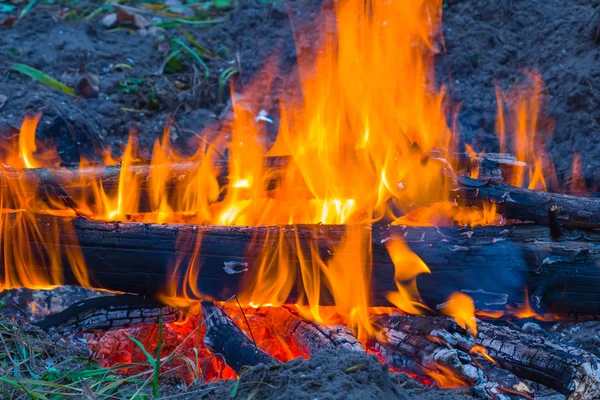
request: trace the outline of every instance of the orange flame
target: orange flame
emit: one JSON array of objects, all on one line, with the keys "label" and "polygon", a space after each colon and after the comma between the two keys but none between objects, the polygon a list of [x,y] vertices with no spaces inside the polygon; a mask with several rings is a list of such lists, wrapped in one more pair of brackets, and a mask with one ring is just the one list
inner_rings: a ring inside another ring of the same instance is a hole
[{"label": "orange flame", "polygon": [[395,275],[394,277],[398,291],[388,293],[387,296],[388,301],[401,310],[409,314],[420,315],[427,309],[422,303],[417,287],[416,281],[416,277],[423,273],[431,273],[426,264],[401,240],[397,238],[394,238],[386,242],[386,246],[395,268]]},{"label": "orange flame", "polygon": [[[553,127],[552,120],[543,117],[542,110],[543,81],[538,72],[526,72],[525,73],[529,81],[526,85],[516,87],[506,93],[501,93],[500,88],[496,84],[496,97],[498,106],[496,126],[496,133],[499,140],[501,153],[509,150],[507,144],[507,131],[513,133],[513,145],[511,149],[515,154],[518,160],[528,164],[528,169],[515,169],[511,175],[510,183],[515,186],[526,186],[530,189],[547,190],[547,183],[544,177],[543,167],[549,162],[544,151],[539,150],[544,147],[546,138],[539,136],[541,123],[547,125],[541,128],[546,130],[549,126]],[[503,102],[509,102],[512,106],[506,113]]]},{"label": "orange flame", "polygon": [[476,337],[477,331],[477,327],[475,315],[475,308],[473,300],[466,294],[459,292],[454,292],[449,298],[441,310],[441,312],[453,318],[457,324],[473,333]]}]

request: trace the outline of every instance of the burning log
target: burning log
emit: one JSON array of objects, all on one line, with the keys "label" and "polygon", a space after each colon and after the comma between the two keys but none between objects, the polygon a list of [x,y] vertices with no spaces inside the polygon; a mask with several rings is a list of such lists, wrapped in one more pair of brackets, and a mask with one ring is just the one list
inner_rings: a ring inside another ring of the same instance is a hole
[{"label": "burning log", "polygon": [[[326,262],[334,255],[337,245],[343,240],[347,226],[234,227],[183,225],[160,225],[137,223],[107,223],[74,218],[69,224],[73,229],[66,230],[58,237],[50,235],[17,243],[6,243],[13,238],[4,237],[4,250],[8,245],[39,250],[39,260],[30,263],[27,271],[4,269],[0,272],[0,281],[17,286],[31,276],[43,278],[54,284],[82,285],[70,266],[70,260],[67,256],[57,272],[45,261],[45,251],[64,253],[73,249],[81,252],[91,286],[108,290],[132,293],[155,297],[162,294],[185,295],[192,299],[200,299],[201,295],[225,301],[235,294],[241,294],[259,270],[267,249],[277,249],[280,240],[293,244],[298,243],[308,265],[315,256]],[[444,303],[453,292],[461,291],[472,297],[478,310],[491,311],[505,310],[507,305],[517,307],[526,301],[525,292],[533,294],[536,311],[573,316],[600,315],[600,268],[600,236],[592,232],[565,231],[563,241],[552,240],[546,227],[523,225],[500,227],[410,227],[364,226],[366,234],[371,236],[372,258],[371,280],[372,306],[389,306],[386,294],[397,290],[394,278],[395,268],[386,248],[386,242],[395,237],[400,238],[424,261],[432,272],[418,276],[417,283],[422,299],[433,309]],[[291,248],[286,265],[290,278],[301,282],[300,266],[296,249]],[[61,219],[44,215],[38,219],[39,226],[51,226]],[[319,300],[323,304],[332,304],[333,298],[325,287]],[[298,290],[292,289],[286,302],[297,302]],[[52,282],[54,276],[61,276],[61,282]]]},{"label": "burning log", "polygon": [[592,229],[600,227],[600,199],[596,198],[576,196],[538,191],[515,187],[504,183],[500,183],[490,180],[480,180],[467,177],[457,177],[457,183],[458,187],[456,191],[457,199],[465,201],[467,205],[478,206],[488,202],[497,203],[498,211],[503,213],[506,218],[530,221],[543,225],[548,225],[551,213],[550,208],[556,207],[556,216],[562,226],[581,229]]},{"label": "burning log", "polygon": [[[557,216],[563,226],[574,228],[600,228],[600,199],[529,190],[512,186],[502,182],[504,176],[516,168],[523,168],[524,164],[515,160],[512,156],[501,154],[488,154],[475,157],[470,155],[459,154],[454,156],[459,166],[466,168],[471,164],[478,168],[479,179],[451,176],[456,182],[455,199],[467,205],[478,206],[490,202],[497,204],[499,211],[503,212],[506,218],[533,221],[540,224],[548,225],[548,213],[551,206],[556,206],[558,210]],[[59,199],[68,207],[76,209],[77,205],[75,199],[91,188],[100,185],[107,193],[114,192],[118,188],[121,172],[121,166],[83,167],[82,168],[30,169],[4,169],[0,175],[0,187],[20,187],[19,191],[21,195],[46,199]],[[152,172],[164,166],[143,164],[129,166],[127,171],[128,175],[134,176],[139,185],[141,195],[139,206],[140,212],[152,211],[147,196],[147,188],[150,184]],[[198,173],[199,164],[190,162],[168,164],[168,185],[173,187],[179,182],[185,182]],[[272,181],[266,185],[275,189],[277,178],[277,172],[290,162],[288,157],[272,157],[265,160],[265,168],[274,171]],[[226,187],[228,180],[228,166],[226,160],[217,160],[210,163],[220,187]],[[447,163],[444,159],[432,158]]]},{"label": "burning log", "polygon": [[593,398],[600,392],[600,359],[584,350],[562,345],[545,339],[521,332],[517,332],[507,327],[501,327],[482,322],[478,326],[479,333],[476,342],[487,349],[491,357],[498,362],[500,366],[512,372],[521,378],[541,383],[568,396],[570,400],[581,400]]},{"label": "burning log", "polygon": [[127,328],[139,325],[158,323],[160,314],[164,323],[174,322],[182,318],[184,311],[173,307],[167,306],[156,300],[135,295],[118,295],[90,298],[73,304],[62,312],[52,314],[36,324],[50,334],[57,334],[61,336],[82,332],[96,332]]},{"label": "burning log", "polygon": [[204,342],[206,346],[212,353],[221,355],[225,361],[235,372],[239,374],[245,366],[254,366],[259,364],[270,365],[275,365],[280,363],[280,362],[260,349],[232,320],[223,310],[210,301],[203,301],[201,305],[206,327],[206,332],[204,336]]},{"label": "burning log", "polygon": [[266,322],[276,327],[277,331],[282,333],[287,342],[292,343],[298,352],[306,357],[323,350],[330,349],[340,350],[342,349],[364,353],[365,351],[361,344],[352,333],[348,327],[340,325],[327,326],[319,324],[313,321],[304,319],[289,307],[267,307],[263,309],[266,315]]},{"label": "burning log", "polygon": [[378,339],[373,345],[393,368],[407,370],[421,376],[433,376],[447,384],[471,386],[483,398],[509,399],[514,398],[532,398],[533,392],[529,387],[510,372],[499,367],[478,353],[474,352],[475,340],[466,330],[447,318],[431,317],[407,317],[406,316],[384,316],[377,318],[375,322],[381,329]]},{"label": "burning log", "polygon": [[[511,329],[482,322],[478,323],[478,335],[476,339],[452,321],[445,318],[426,317],[383,316],[377,319],[376,323],[381,327],[386,340],[377,344],[390,363],[402,368],[411,367],[439,368],[439,365],[445,366],[455,372],[458,376],[476,383],[482,383],[480,371],[476,369],[468,353],[473,354],[474,345],[478,344],[484,347],[496,363],[519,378],[526,379],[543,384],[568,396],[570,400],[589,399],[596,395],[600,387],[600,361],[593,355],[583,350],[557,344],[551,341]],[[511,377],[507,379],[505,373],[499,368],[494,368],[491,372],[488,365],[480,368],[488,370],[484,374],[496,382],[510,383],[509,388],[500,386],[497,390],[510,394],[507,390],[528,395],[532,394],[527,386]],[[495,381],[499,374],[505,377]]]}]

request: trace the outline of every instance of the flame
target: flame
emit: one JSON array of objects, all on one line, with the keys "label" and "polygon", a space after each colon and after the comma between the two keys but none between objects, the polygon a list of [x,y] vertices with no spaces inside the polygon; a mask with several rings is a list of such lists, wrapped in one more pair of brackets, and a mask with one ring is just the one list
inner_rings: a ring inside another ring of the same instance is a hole
[{"label": "flame", "polygon": [[489,361],[495,364],[497,364],[497,363],[487,352],[487,351],[484,346],[483,346],[476,344],[471,348],[470,352],[472,353],[476,353],[480,355]]},{"label": "flame", "polygon": [[474,303],[470,296],[460,292],[455,292],[449,297],[441,311],[443,313],[453,318],[459,326],[469,330],[475,337],[477,334],[477,327],[475,315],[475,308]]},{"label": "flame", "polygon": [[409,314],[420,315],[427,309],[422,303],[417,287],[416,280],[417,276],[424,273],[431,273],[426,264],[399,238],[394,238],[386,243],[386,247],[394,265],[395,269],[395,275],[394,277],[397,288],[397,292],[389,292],[386,296],[389,302],[404,312]]},{"label": "flame", "polygon": [[507,309],[510,314],[519,319],[533,318],[542,321],[550,321],[553,319],[540,315],[534,311],[531,306],[529,297],[527,289],[525,291],[524,302],[522,307],[515,307],[507,306]]},{"label": "flame", "polygon": [[[543,81],[538,72],[525,71],[528,82],[503,94],[496,83],[496,96],[498,109],[497,113],[496,132],[500,145],[500,152],[512,151],[516,156],[518,160],[528,164],[528,169],[515,168],[512,172],[510,179],[510,184],[520,187],[539,190],[547,190],[547,183],[544,177],[544,166],[550,164],[545,152],[540,150],[545,146],[548,137],[541,137],[540,133],[545,129],[552,133],[553,124],[550,119],[543,116],[542,109]],[[512,133],[513,141],[511,149],[507,144],[507,133]],[[505,101],[512,106],[507,112],[505,109]]]},{"label": "flame", "polygon": [[585,195],[587,192],[583,170],[581,163],[581,159],[578,153],[576,151],[573,156],[571,175],[570,179],[569,192],[573,193],[577,193],[579,195]]},{"label": "flame", "polygon": [[452,388],[467,387],[472,385],[450,368],[444,365],[436,363],[432,368],[428,368],[427,371],[428,375],[435,381],[438,387],[443,388]]}]

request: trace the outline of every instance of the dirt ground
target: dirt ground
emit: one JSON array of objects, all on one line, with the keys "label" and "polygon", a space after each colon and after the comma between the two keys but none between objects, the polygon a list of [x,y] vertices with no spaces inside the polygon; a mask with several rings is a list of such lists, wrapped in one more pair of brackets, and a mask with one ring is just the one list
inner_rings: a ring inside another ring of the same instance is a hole
[{"label": "dirt ground", "polygon": [[[0,24],[0,94],[7,97],[0,109],[0,130],[7,136],[19,126],[26,110],[44,110],[44,115],[38,136],[58,143],[63,162],[74,163],[82,155],[92,159],[99,145],[111,147],[116,153],[122,147],[131,124],[139,125],[141,147],[149,150],[155,138],[160,135],[170,115],[177,124],[170,138],[182,149],[198,143],[195,134],[208,125],[217,129],[229,96],[227,88],[219,87],[219,75],[229,67],[241,71],[233,77],[238,88],[246,84],[271,54],[277,54],[279,61],[278,79],[287,79],[296,60],[292,31],[287,12],[291,13],[295,29],[310,28],[319,10],[320,0],[294,0],[286,3],[242,0],[232,8],[207,11],[210,20],[225,20],[200,27],[185,25],[157,31],[134,29],[125,25],[108,29],[101,24],[102,14],[88,20],[90,2],[67,7],[41,2],[22,19],[8,28],[9,23]],[[444,31],[446,52],[437,58],[437,78],[448,84],[453,103],[462,105],[458,120],[463,138],[480,150],[497,151],[498,143],[493,132],[496,109],[494,81],[505,90],[524,78],[523,69],[538,70],[547,84],[546,111],[555,120],[555,132],[539,132],[549,138],[547,145],[562,183],[569,181],[573,152],[580,153],[588,185],[599,186],[600,118],[597,108],[600,85],[600,45],[589,37],[598,3],[580,0],[566,2],[532,0],[520,1],[444,0]],[[85,73],[98,76],[100,92],[96,98],[73,97],[48,88],[9,68],[14,63],[28,64],[74,87]],[[190,58],[183,58],[173,71],[161,70],[170,47],[164,43],[175,37],[190,45],[189,34],[202,48],[209,75],[205,79],[203,69]],[[0,20],[9,18],[11,14],[0,14]],[[310,47],[310,43],[300,43],[299,48]]]}]

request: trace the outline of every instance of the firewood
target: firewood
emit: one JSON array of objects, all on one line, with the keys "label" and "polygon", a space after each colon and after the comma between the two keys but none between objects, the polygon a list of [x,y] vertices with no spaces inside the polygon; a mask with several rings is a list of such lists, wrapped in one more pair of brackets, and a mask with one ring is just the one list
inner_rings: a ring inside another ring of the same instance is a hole
[{"label": "firewood", "polygon": [[[429,362],[455,365],[452,370],[462,377],[470,377],[464,371],[472,359],[465,356],[470,353],[475,343],[483,346],[498,365],[521,379],[527,379],[544,385],[568,396],[569,400],[580,400],[594,398],[600,390],[600,360],[592,354],[580,349],[556,343],[543,337],[535,336],[506,327],[483,322],[478,323],[477,337],[473,338],[469,333],[446,318],[432,317],[383,316],[377,319],[376,323],[383,328],[383,332],[387,340],[380,343],[384,356],[389,355],[391,362],[397,362],[393,352],[399,352],[412,361],[417,360],[417,365],[427,368]],[[523,383],[518,382],[511,388],[518,391],[524,388]],[[445,350],[451,356],[446,356]]]},{"label": "firewood", "polygon": [[105,296],[92,298],[77,302],[73,304],[61,312],[52,314],[35,324],[51,334],[56,334],[62,336],[83,332],[97,332],[128,328],[134,326],[158,323],[160,314],[164,323],[174,322],[180,320],[184,314],[183,310],[168,306],[157,300],[135,295],[118,295],[114,296]]},{"label": "firewood", "polygon": [[478,334],[476,342],[486,348],[491,356],[503,367],[521,378],[530,380],[543,384],[568,396],[569,400],[581,400],[595,398],[600,392],[600,359],[584,350],[560,344],[544,338],[487,323],[481,321],[478,325]]},{"label": "firewood", "polygon": [[381,330],[377,337],[375,347],[392,367],[408,371],[425,376],[434,374],[443,376],[452,383],[472,386],[474,391],[486,397],[494,397],[500,399],[510,399],[513,395],[524,396],[529,396],[533,394],[530,388],[509,372],[501,371],[485,362],[485,372],[481,362],[475,362],[470,354],[475,344],[475,339],[465,330],[449,319],[437,317],[411,317],[395,315],[378,317],[374,322]]},{"label": "firewood", "polygon": [[275,365],[280,364],[280,362],[260,349],[232,320],[223,310],[210,301],[203,301],[201,304],[203,316],[206,327],[206,331],[204,337],[204,344],[212,353],[221,355],[225,361],[235,372],[239,374],[245,366],[254,366],[259,364],[270,365]]},{"label": "firewood", "polygon": [[[524,168],[523,163],[517,161],[511,156],[500,154],[492,154],[473,157],[469,155],[459,154],[454,156],[458,161],[459,166],[474,163],[479,169],[480,180],[452,175],[446,177],[455,181],[457,187],[451,194],[461,205],[480,206],[484,203],[497,203],[499,211],[507,218],[534,222],[547,225],[549,208],[554,205],[558,208],[558,217],[562,226],[574,228],[600,228],[600,199],[529,190],[512,186],[503,182],[505,175],[516,168]],[[92,166],[83,168],[29,169],[17,169],[5,168],[0,175],[0,187],[13,187],[18,182],[20,194],[43,199],[57,199],[63,202],[69,207],[76,208],[76,203],[73,198],[98,182],[102,182],[103,189],[108,192],[115,192],[118,186],[121,167],[117,166]],[[141,192],[139,207],[140,212],[152,211],[146,190],[150,182],[150,173],[158,167],[145,164],[129,166],[129,171],[139,181]],[[172,188],[179,182],[183,182],[195,174],[199,163],[187,162],[168,164],[169,176],[167,188]],[[228,182],[227,170],[228,166],[226,160],[218,160],[211,163],[217,175],[216,179],[221,187],[226,187]],[[289,162],[289,157],[274,157],[265,159],[265,167],[277,172]],[[277,174],[275,173],[271,181],[265,183],[270,190],[276,188]],[[5,203],[4,208],[12,206]],[[447,163],[443,158],[437,159]]]},{"label": "firewood", "polygon": [[[534,298],[533,306],[538,313],[548,312],[571,317],[600,315],[600,271],[597,266],[600,261],[600,234],[565,230],[563,241],[552,240],[546,227],[523,225],[467,228],[461,227],[410,227],[374,225],[363,227],[371,233],[372,259],[371,305],[388,306],[387,293],[398,290],[394,281],[394,266],[385,246],[392,237],[401,238],[429,267],[432,273],[419,275],[417,283],[422,298],[431,309],[436,309],[447,300],[451,293],[461,291],[472,297],[478,310],[495,311],[522,305],[526,299],[525,291]],[[108,223],[77,219],[70,222],[58,217],[39,216],[39,226],[51,227],[58,222],[71,224],[72,229],[63,229],[61,237],[54,237],[51,229],[42,230],[42,240],[20,241],[18,245],[20,249],[35,248],[34,257],[49,250],[64,252],[75,247],[83,254],[91,285],[96,288],[155,297],[168,292],[167,284],[173,284],[179,290],[173,294],[186,292],[188,297],[198,300],[198,292],[217,300],[225,301],[235,294],[241,294],[261,265],[265,249],[277,248],[280,236],[288,243],[294,244],[297,238],[310,266],[312,256],[308,250],[312,246],[325,263],[332,257],[338,243],[343,240],[346,226],[239,227],[183,225],[161,225],[137,223]],[[6,274],[10,274],[11,285],[18,288],[24,273],[50,278],[58,275],[42,257],[25,271],[14,271],[10,264],[0,271],[0,282],[7,282]],[[55,284],[81,285],[71,270],[69,260],[65,258],[60,274],[63,279]],[[290,254],[288,266],[292,279],[299,275],[300,268],[297,254]],[[332,297],[328,289],[322,288],[321,304],[332,304]],[[293,289],[286,302],[291,303],[298,301],[298,291]],[[187,282],[184,277],[191,271],[199,272],[197,278]],[[197,256],[193,244],[202,238]],[[5,242],[3,250],[11,247],[12,243]],[[9,218],[5,221],[7,230],[11,227]]]},{"label": "firewood", "polygon": [[364,349],[348,327],[341,325],[334,325],[326,326],[310,320],[305,319],[298,315],[291,307],[284,306],[282,307],[268,307],[261,309],[265,316],[265,321],[281,333],[288,343],[292,344],[299,353],[305,357],[309,357],[314,354],[325,349],[347,350],[365,353]]},{"label": "firewood", "polygon": [[562,226],[571,228],[586,229],[600,228],[600,198],[585,197],[531,190],[489,180],[474,179],[467,177],[457,177],[456,197],[460,204],[464,204],[472,206],[480,206],[484,203],[496,203],[499,211],[507,218],[525,221],[532,221],[538,224],[549,225],[549,212],[552,206],[556,207],[558,220]]}]

